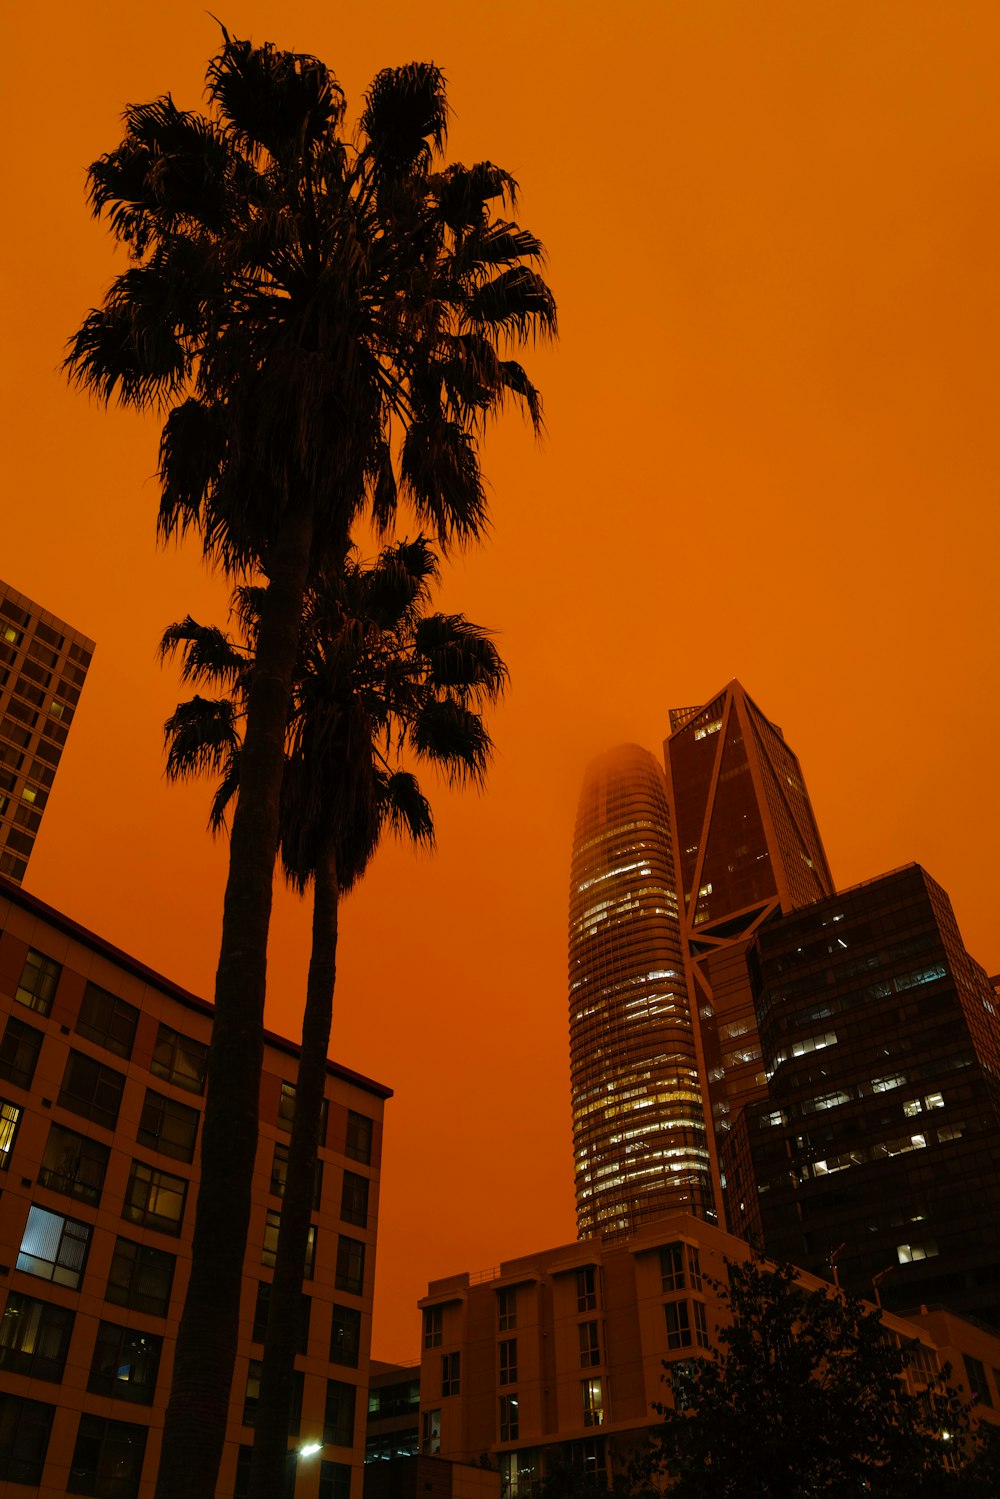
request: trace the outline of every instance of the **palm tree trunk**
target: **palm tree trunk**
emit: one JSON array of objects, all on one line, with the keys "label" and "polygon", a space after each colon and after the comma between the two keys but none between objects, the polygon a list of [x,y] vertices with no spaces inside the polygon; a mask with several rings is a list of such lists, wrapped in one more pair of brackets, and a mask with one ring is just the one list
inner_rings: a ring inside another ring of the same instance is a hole
[{"label": "palm tree trunk", "polygon": [[289,1461],[288,1441],[295,1354],[297,1350],[304,1263],[313,1202],[336,974],[339,890],[334,838],[328,837],[319,855],[314,876],[312,940],[293,1122],[274,1273],[269,1303],[248,1499],[280,1499]]},{"label": "palm tree trunk", "polygon": [[312,538],[312,516],[305,511],[288,516],[274,547],[263,606],[240,765],[240,791],[233,822],[201,1145],[201,1174],[194,1229],[191,1270],[175,1349],[172,1384],[165,1422],[155,1499],[213,1499],[224,1443],[237,1345],[240,1299],[258,1129],[258,1097],[262,1062],[266,956],[286,728]]}]

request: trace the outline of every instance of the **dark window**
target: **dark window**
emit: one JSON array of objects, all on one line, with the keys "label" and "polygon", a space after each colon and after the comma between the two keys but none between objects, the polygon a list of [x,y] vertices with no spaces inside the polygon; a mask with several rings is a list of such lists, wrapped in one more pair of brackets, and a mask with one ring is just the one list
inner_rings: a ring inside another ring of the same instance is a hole
[{"label": "dark window", "polygon": [[153,1074],[177,1086],[200,1094],[204,1091],[208,1046],[161,1023],[159,1027],[150,1069]]},{"label": "dark window", "polygon": [[499,1403],[499,1440],[503,1443],[517,1440],[519,1432],[519,1412],[517,1395],[500,1396]]},{"label": "dark window", "polygon": [[115,1129],[125,1080],[124,1075],[77,1051],[71,1051],[66,1066],[58,1100],[61,1106],[110,1130]]},{"label": "dark window", "polygon": [[167,1316],[176,1258],[168,1252],[150,1247],[119,1237],[116,1242],[105,1295],[106,1300],[138,1311],[160,1316]]},{"label": "dark window", "polygon": [[688,1305],[685,1300],[673,1302],[667,1302],[664,1307],[666,1323],[668,1350],[691,1346],[692,1340]]},{"label": "dark window", "polygon": [[52,1124],[37,1179],[40,1185],[93,1205],[99,1203],[110,1152],[108,1147],[57,1124]]},{"label": "dark window", "polygon": [[351,1475],[351,1467],[345,1464],[323,1461],[320,1466],[319,1499],[350,1499]]},{"label": "dark window", "polygon": [[968,1354],[963,1353],[962,1357],[969,1382],[969,1393],[973,1403],[989,1407],[993,1407],[993,1401],[989,1386],[985,1368],[981,1361]]},{"label": "dark window", "polygon": [[[243,1425],[253,1427],[259,1402],[262,1362],[257,1359],[249,1362],[242,1420]],[[292,1392],[289,1416],[289,1430],[291,1434],[297,1434],[300,1426],[304,1383],[304,1374],[300,1371],[294,1369],[292,1379]]]},{"label": "dark window", "polygon": [[684,1246],[678,1241],[662,1247],[659,1252],[662,1290],[666,1292],[681,1290],[685,1288]]},{"label": "dark window", "polygon": [[90,1415],[81,1415],[67,1488],[69,1492],[98,1496],[98,1499],[134,1499],[138,1494],[148,1429],[141,1425],[110,1420]]},{"label": "dark window", "polygon": [[453,1352],[442,1355],[442,1397],[453,1396],[460,1394],[460,1352]]},{"label": "dark window", "polygon": [[340,1216],[343,1221],[366,1227],[368,1218],[369,1180],[349,1171],[344,1171]]},{"label": "dark window", "polygon": [[583,1312],[596,1309],[597,1304],[596,1287],[596,1272],[594,1266],[586,1266],[576,1271],[578,1312]]},{"label": "dark window", "polygon": [[30,1088],[43,1040],[43,1033],[11,1016],[8,1020],[0,1046],[0,1076],[24,1089]]},{"label": "dark window", "polygon": [[0,1394],[0,1477],[14,1483],[38,1486],[41,1482],[54,1408],[50,1405],[8,1394]]},{"label": "dark window", "polygon": [[280,1086],[280,1092],[277,1122],[277,1127],[287,1132],[291,1131],[294,1116],[296,1089],[295,1085],[287,1082],[282,1082]]},{"label": "dark window", "polygon": [[697,1301],[693,1301],[693,1316],[696,1341],[699,1347],[709,1348],[709,1339],[707,1327],[706,1310],[704,1303]]},{"label": "dark window", "polygon": [[[289,1148],[287,1144],[276,1142],[272,1162],[270,1189],[272,1194],[280,1197],[284,1196],[287,1179]],[[322,1160],[317,1158],[315,1166],[313,1201],[313,1210],[318,1211],[321,1205],[322,1194],[323,1164]]]},{"label": "dark window", "polygon": [[424,1348],[440,1347],[443,1340],[443,1308],[439,1306],[423,1309],[423,1344]]},{"label": "dark window", "polygon": [[[266,1216],[261,1261],[263,1265],[273,1268],[276,1261],[277,1247],[280,1228],[280,1213],[270,1209]],[[314,1274],[317,1230],[315,1225],[310,1224],[305,1253],[304,1273],[305,1279],[311,1279]]]},{"label": "dark window", "polygon": [[349,1109],[347,1121],[347,1133],[345,1149],[346,1156],[366,1164],[371,1164],[372,1154],[373,1119]]},{"label": "dark window", "polygon": [[334,1304],[329,1357],[329,1362],[350,1367],[358,1367],[359,1362],[361,1331],[361,1314],[360,1310]]},{"label": "dark window", "polygon": [[700,1256],[698,1248],[693,1245],[688,1245],[688,1263],[692,1289],[702,1291],[702,1276],[700,1264]]},{"label": "dark window", "polygon": [[20,1002],[44,1016],[49,1014],[53,997],[62,970],[61,965],[35,950],[29,949],[15,997]]},{"label": "dark window", "polygon": [[327,1387],[324,1426],[324,1443],[349,1448],[353,1446],[356,1400],[356,1389],[354,1385],[335,1380],[328,1380]]},{"label": "dark window", "polygon": [[31,1205],[16,1262],[18,1270],[76,1290],[82,1282],[91,1231],[90,1225],[56,1214]]},{"label": "dark window", "polygon": [[151,1089],[147,1089],[137,1137],[140,1144],[188,1163],[193,1159],[199,1119],[197,1110],[173,1100]]},{"label": "dark window", "polygon": [[0,1170],[5,1170],[9,1167],[10,1155],[15,1142],[20,1121],[23,1111],[18,1105],[0,1099]]},{"label": "dark window", "polygon": [[517,1384],[518,1379],[517,1339],[510,1339],[499,1342],[499,1385]]},{"label": "dark window", "polygon": [[[257,1289],[252,1337],[253,1341],[261,1344],[265,1341],[271,1286],[269,1282],[259,1282]],[[300,1292],[300,1307],[296,1351],[303,1355],[307,1353],[311,1305],[310,1297]]]},{"label": "dark window", "polygon": [[335,1277],[336,1289],[359,1295],[363,1293],[365,1258],[365,1243],[340,1235],[338,1239],[338,1246]]},{"label": "dark window", "polygon": [[441,1410],[437,1409],[423,1412],[421,1418],[421,1455],[433,1455],[440,1452]]},{"label": "dark window", "polygon": [[87,983],[76,1026],[77,1033],[103,1046],[117,1055],[126,1058],[130,1058],[139,1012],[135,1007],[92,983]]},{"label": "dark window", "polygon": [[182,1221],[188,1184],[186,1180],[138,1161],[133,1161],[130,1173],[122,1216],[131,1222],[172,1235],[179,1234]]},{"label": "dark window", "polygon": [[582,1367],[597,1366],[600,1362],[599,1329],[597,1321],[592,1321],[579,1324],[580,1363]]},{"label": "dark window", "polygon": [[157,1336],[103,1321],[99,1325],[87,1388],[90,1393],[112,1397],[140,1404],[152,1404],[163,1339]]},{"label": "dark window", "polygon": [[498,1327],[500,1331],[513,1330],[517,1325],[516,1288],[500,1289],[497,1294],[498,1316]]},{"label": "dark window", "polygon": [[9,1373],[56,1382],[61,1381],[74,1322],[74,1312],[12,1291],[8,1297],[0,1330],[0,1368]]}]

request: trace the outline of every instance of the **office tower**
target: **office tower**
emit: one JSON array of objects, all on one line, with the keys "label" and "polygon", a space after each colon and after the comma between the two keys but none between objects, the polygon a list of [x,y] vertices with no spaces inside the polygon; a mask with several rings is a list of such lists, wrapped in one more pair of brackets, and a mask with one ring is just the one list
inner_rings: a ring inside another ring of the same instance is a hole
[{"label": "office tower", "polygon": [[588,769],[578,808],[571,870],[569,964],[571,1076],[578,1227],[581,1236],[624,1237],[644,1221],[669,1210],[686,1209],[703,1216],[715,1216],[695,1037],[684,970],[664,773],[650,752],[628,744],[595,761]]},{"label": "office tower", "polygon": [[756,1020],[745,964],[745,948],[755,932],[774,917],[831,893],[834,887],[799,763],[779,728],[765,716],[735,679],[703,707],[672,710],[664,754],[674,842],[680,924],[705,1061],[709,1111],[719,1155],[724,1200],[727,1175],[727,1142],[731,1125],[748,1101],[767,1095]]},{"label": "office tower", "polygon": [[94,649],[93,642],[0,581],[0,874],[20,884],[22,879]]},{"label": "office tower", "polygon": [[[4,1171],[0,1240],[0,1491],[101,1495],[129,1499],[152,1493],[172,1363],[172,1347],[185,1292],[199,1170],[198,1148],[212,1008],[6,881],[0,881],[0,1171]],[[298,1445],[320,1443],[322,1450],[293,1464],[297,1499],[361,1499],[383,1108],[389,1089],[329,1062],[315,1214],[309,1244],[294,1392]],[[260,1091],[261,1112],[238,1350],[218,1493],[244,1495],[294,1104],[298,1049],[288,1041],[267,1034]]]},{"label": "office tower", "polygon": [[948,897],[918,865],[911,865],[781,917],[758,931],[748,957],[769,1097],[748,1107],[733,1133],[729,1226],[778,1257],[830,1275],[833,1266],[842,1284],[869,1296],[877,1283],[883,1303],[897,1309],[937,1302],[1000,1326],[1000,1012],[992,983],[962,944]]}]

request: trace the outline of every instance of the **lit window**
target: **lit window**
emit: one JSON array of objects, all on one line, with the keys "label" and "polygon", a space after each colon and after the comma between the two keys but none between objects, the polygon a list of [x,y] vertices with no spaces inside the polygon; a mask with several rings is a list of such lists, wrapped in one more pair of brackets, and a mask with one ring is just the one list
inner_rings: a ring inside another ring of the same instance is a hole
[{"label": "lit window", "polygon": [[91,1232],[91,1226],[31,1205],[16,1262],[17,1269],[72,1289],[78,1289],[82,1281]]},{"label": "lit window", "polygon": [[188,1185],[186,1180],[138,1161],[133,1161],[121,1215],[129,1221],[174,1236],[180,1233]]},{"label": "lit window", "polygon": [[499,1403],[499,1440],[503,1443],[517,1440],[519,1433],[519,1411],[517,1395],[500,1396]]},{"label": "lit window", "polygon": [[57,1382],[61,1382],[75,1317],[73,1311],[11,1291],[8,1297],[0,1330],[0,1369],[7,1373]]},{"label": "lit window", "polygon": [[29,949],[15,995],[16,1000],[45,1017],[49,1014],[53,997],[62,971],[61,965],[33,949]]},{"label": "lit window", "polygon": [[919,1261],[937,1256],[939,1251],[935,1240],[928,1240],[921,1244],[905,1244],[897,1245],[897,1256],[899,1264],[904,1264]]},{"label": "lit window", "polygon": [[11,1152],[15,1142],[22,1111],[20,1107],[12,1103],[0,1099],[0,1170],[6,1170],[9,1165]]},{"label": "lit window", "polygon": [[148,1405],[153,1401],[162,1343],[161,1337],[102,1321],[99,1326],[87,1387],[88,1392]]},{"label": "lit window", "polygon": [[426,1455],[435,1455],[440,1452],[441,1410],[423,1411],[421,1425],[421,1454]]},{"label": "lit window", "polygon": [[599,1426],[603,1424],[604,1419],[602,1379],[595,1377],[582,1380],[581,1387],[583,1410],[583,1426]]}]

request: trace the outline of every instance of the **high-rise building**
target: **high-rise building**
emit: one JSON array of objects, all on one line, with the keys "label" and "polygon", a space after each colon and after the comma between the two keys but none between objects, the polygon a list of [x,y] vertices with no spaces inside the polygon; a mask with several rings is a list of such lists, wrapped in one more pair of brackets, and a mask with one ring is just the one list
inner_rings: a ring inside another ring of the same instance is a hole
[{"label": "high-rise building", "polygon": [[24,873],[95,646],[93,642],[0,580],[0,874],[20,884]]},{"label": "high-rise building", "polygon": [[715,1213],[695,1035],[684,968],[664,772],[648,751],[629,744],[595,761],[587,771],[577,816],[571,872],[569,959],[571,1077],[578,1226],[581,1236],[623,1237],[665,1211],[685,1209],[710,1218]]},{"label": "high-rise building", "polygon": [[[4,880],[0,882],[0,1266],[0,1493],[31,1491],[47,1499],[69,1493],[141,1499],[153,1492],[176,1334],[190,1263],[206,1058],[213,1008]],[[309,1244],[296,1371],[295,1414],[300,1445],[320,1444],[310,1457],[288,1458],[296,1499],[361,1499],[383,1110],[388,1088],[329,1062],[316,1204]],[[298,1050],[270,1033],[265,1037],[259,1134],[236,1363],[218,1493],[245,1495],[294,1101]]]},{"label": "high-rise building", "polygon": [[769,1097],[748,1107],[733,1130],[728,1226],[773,1255],[830,1275],[867,1296],[877,1282],[883,1303],[899,1309],[937,1302],[1000,1326],[1000,1012],[992,982],[963,946],[948,897],[918,865],[911,865],[776,919],[758,931],[748,956]]}]

